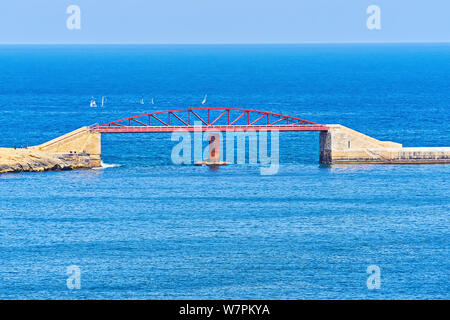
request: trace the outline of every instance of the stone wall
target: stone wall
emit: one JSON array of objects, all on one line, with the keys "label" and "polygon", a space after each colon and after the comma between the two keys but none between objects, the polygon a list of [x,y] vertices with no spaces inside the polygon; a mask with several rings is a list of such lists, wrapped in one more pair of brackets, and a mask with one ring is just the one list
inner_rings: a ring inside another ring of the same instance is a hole
[{"label": "stone wall", "polygon": [[404,148],[401,144],[389,141],[381,141],[341,125],[326,125],[331,129],[320,133],[320,162],[324,164],[349,163],[377,163],[382,164],[395,163],[399,164],[418,163],[450,163],[450,148],[445,147],[429,148]]},{"label": "stone wall", "polygon": [[89,155],[92,168],[101,166],[101,134],[97,132],[93,132],[89,127],[83,127],[59,137],[43,144],[33,147],[32,148],[52,154],[78,154]]}]

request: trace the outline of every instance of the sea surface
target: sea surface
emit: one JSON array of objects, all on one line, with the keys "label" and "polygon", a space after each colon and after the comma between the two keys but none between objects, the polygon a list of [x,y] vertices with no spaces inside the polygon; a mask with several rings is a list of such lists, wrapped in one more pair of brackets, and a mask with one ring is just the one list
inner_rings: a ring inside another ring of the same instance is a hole
[{"label": "sea surface", "polygon": [[[103,169],[39,173],[4,174],[0,176],[0,299],[450,299],[450,165],[373,165],[321,166],[318,162],[318,132],[280,133],[280,169],[276,175],[260,175],[259,165],[235,164],[216,169],[172,164],[171,151],[175,144],[170,134],[103,134],[102,140]],[[37,145],[83,126],[111,121],[153,111],[199,106],[206,93],[209,107],[238,107],[281,113],[324,124],[339,123],[379,139],[398,142],[406,146],[450,146],[450,44],[350,45],[245,46],[0,46],[0,147]],[[72,290],[67,288],[67,267],[74,265],[81,270],[81,288]],[[367,267],[373,265],[380,267],[381,289],[369,290]],[[99,101],[102,95],[108,98],[104,108],[89,108],[91,97]]]}]

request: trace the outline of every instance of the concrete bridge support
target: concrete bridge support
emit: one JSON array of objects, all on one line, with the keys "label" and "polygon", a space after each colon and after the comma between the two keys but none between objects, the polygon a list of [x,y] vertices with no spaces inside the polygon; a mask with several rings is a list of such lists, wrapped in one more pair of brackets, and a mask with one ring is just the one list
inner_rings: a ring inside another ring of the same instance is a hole
[{"label": "concrete bridge support", "polygon": [[71,158],[83,157],[84,159],[88,158],[89,167],[101,167],[101,134],[97,132],[93,132],[89,127],[83,127],[45,143],[31,148],[36,149],[53,155],[57,155],[61,157]]},{"label": "concrete bridge support", "polygon": [[362,163],[385,164],[421,164],[444,163],[450,163],[450,147],[420,148],[405,148],[401,144],[389,141],[381,141],[373,138],[341,125],[332,124],[325,126],[329,127],[329,131],[321,131],[320,136],[320,163],[327,164],[357,164]]}]

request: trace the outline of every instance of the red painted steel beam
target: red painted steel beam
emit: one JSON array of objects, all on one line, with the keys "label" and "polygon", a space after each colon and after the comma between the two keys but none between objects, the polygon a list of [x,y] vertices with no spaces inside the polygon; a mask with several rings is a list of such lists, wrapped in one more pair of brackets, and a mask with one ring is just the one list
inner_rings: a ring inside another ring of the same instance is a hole
[{"label": "red painted steel beam", "polygon": [[174,116],[184,124],[187,126],[190,124],[187,123],[179,117],[179,116],[172,112],[173,117]]},{"label": "red painted steel beam", "polygon": [[248,117],[247,122],[249,122],[250,113],[256,113],[266,115],[269,117],[269,115],[279,117],[283,120],[287,119],[287,123],[289,123],[289,120],[296,120],[296,122],[303,122],[306,124],[315,125],[319,125],[316,123],[295,117],[279,114],[277,113],[255,110],[239,108],[211,108],[203,107],[201,108],[189,108],[160,111],[144,114],[134,116],[126,118],[103,124],[103,126],[108,125],[114,125],[124,121],[128,121],[142,117],[147,116],[152,117],[152,115],[155,119],[159,119],[154,115],[167,113],[169,116],[175,112],[188,111],[188,116],[190,119],[190,114],[191,112],[204,123],[207,125],[211,122],[209,120],[207,124],[195,111],[202,110],[207,110],[209,115],[211,110],[218,110],[230,112],[231,111],[239,111],[244,113],[236,119],[230,124],[233,124],[244,115],[247,114]]},{"label": "red painted steel beam", "polygon": [[189,111],[191,112],[200,120],[206,125],[207,125],[209,124],[205,122],[197,113],[192,110]]},{"label": "red painted steel beam", "polygon": [[258,118],[249,124],[249,125],[253,125],[254,124],[267,115],[265,114],[262,115]]},{"label": "red painted steel beam", "polygon": [[234,121],[229,124],[232,125],[236,122],[243,116],[248,112],[246,111],[244,111],[241,115],[237,117]]},{"label": "red painted steel beam", "polygon": [[214,125],[214,123],[222,117],[227,111],[228,110],[223,111],[210,125]]},{"label": "red painted steel beam", "polygon": [[247,126],[245,125],[241,126],[237,125],[229,126],[226,125],[222,126],[203,126],[199,127],[189,126],[132,126],[116,127],[108,126],[92,127],[93,131],[101,133],[147,133],[170,132],[183,131],[192,132],[201,130],[203,132],[209,131],[224,132],[228,131],[233,132],[258,131],[265,130],[292,131],[328,131],[330,128],[322,125],[279,125],[275,126],[267,125],[255,125]]},{"label": "red painted steel beam", "polygon": [[161,120],[157,117],[154,115],[151,116],[166,126],[170,126],[168,124]]}]

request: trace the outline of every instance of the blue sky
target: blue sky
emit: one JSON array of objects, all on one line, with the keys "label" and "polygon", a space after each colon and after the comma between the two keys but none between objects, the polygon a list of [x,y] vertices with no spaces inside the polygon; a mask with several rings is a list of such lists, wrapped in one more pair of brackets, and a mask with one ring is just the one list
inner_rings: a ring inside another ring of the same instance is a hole
[{"label": "blue sky", "polygon": [[[429,0],[425,1],[413,0],[0,0],[0,43],[209,43],[293,43],[316,42],[450,42],[450,0]],[[378,5],[381,9],[381,21],[382,29],[369,31],[366,26],[367,15],[366,10],[369,5]],[[67,30],[66,21],[69,16],[66,12],[67,7],[73,4],[81,7],[81,30]]]}]

